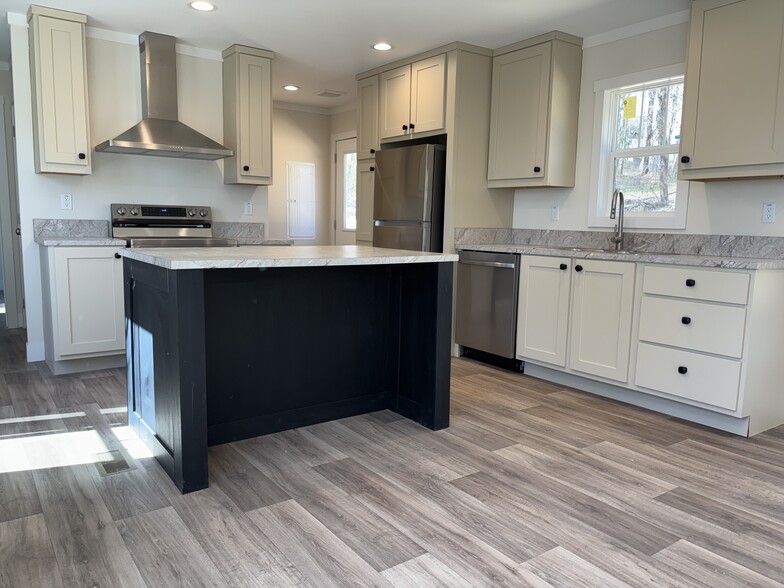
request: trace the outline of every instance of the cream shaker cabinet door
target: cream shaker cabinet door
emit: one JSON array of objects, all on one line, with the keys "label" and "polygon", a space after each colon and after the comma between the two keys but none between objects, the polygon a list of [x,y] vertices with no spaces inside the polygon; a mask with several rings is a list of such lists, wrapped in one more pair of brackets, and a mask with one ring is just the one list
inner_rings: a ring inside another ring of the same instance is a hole
[{"label": "cream shaker cabinet door", "polygon": [[104,247],[84,247],[72,248],[54,248],[54,262],[51,266],[52,276],[52,294],[55,359],[66,359],[70,356],[83,355],[96,355],[122,351],[125,346],[124,322],[123,266],[121,258],[115,258],[115,249]]},{"label": "cream shaker cabinet door", "polygon": [[784,174],[784,3],[780,0],[696,0],[692,6],[689,47],[685,85],[680,168],[682,179],[703,179]]},{"label": "cream shaker cabinet door", "polygon": [[545,173],[548,111],[550,83],[551,44],[544,43],[493,58],[493,69],[491,119],[488,171],[488,180],[505,180],[543,177]]},{"label": "cream shaker cabinet door", "polygon": [[358,161],[357,168],[357,226],[356,241],[373,241],[373,199],[375,166],[373,161]]},{"label": "cream shaker cabinet door", "polygon": [[272,113],[271,82],[272,52],[234,44],[223,52],[223,70],[224,144],[234,151],[234,155],[224,160],[224,184],[268,185],[272,183]]},{"label": "cream shaker cabinet door", "polygon": [[86,78],[85,33],[84,24],[86,17],[74,14],[79,20],[60,19],[38,14],[31,10],[30,16],[32,33],[30,37],[34,99],[35,153],[35,171],[86,175],[91,173],[91,167]]},{"label": "cream shaker cabinet door", "polygon": [[408,134],[410,119],[411,77],[411,65],[407,65],[379,74],[379,106],[378,133],[380,139],[402,136]]},{"label": "cream shaker cabinet door", "polygon": [[432,58],[416,62],[411,65],[411,110],[409,132],[415,133],[438,130],[444,128],[446,68],[446,55],[440,55]]},{"label": "cream shaker cabinet door", "polygon": [[567,334],[569,311],[569,302],[572,260],[566,258],[525,256],[521,258],[516,355],[520,358],[540,361],[562,367],[566,365]]},{"label": "cream shaker cabinet door", "polygon": [[633,306],[635,263],[575,259],[572,272],[573,286],[569,358],[569,367],[574,370],[622,382],[627,382]]},{"label": "cream shaker cabinet door", "polygon": [[357,124],[357,156],[358,160],[373,158],[376,151],[379,147],[378,136],[378,75],[358,81],[357,92],[357,111],[358,115]]}]

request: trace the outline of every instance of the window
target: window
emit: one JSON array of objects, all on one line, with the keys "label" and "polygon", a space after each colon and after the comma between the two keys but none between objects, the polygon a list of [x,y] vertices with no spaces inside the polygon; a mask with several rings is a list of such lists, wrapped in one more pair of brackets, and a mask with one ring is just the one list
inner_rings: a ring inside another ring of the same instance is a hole
[{"label": "window", "polygon": [[602,81],[596,83],[596,116],[595,139],[598,147],[594,152],[591,207],[592,226],[611,226],[615,222],[609,219],[610,201],[615,189],[624,193],[626,226],[640,228],[685,228],[688,183],[677,180],[681,116],[683,97],[683,66],[675,66]]},{"label": "window", "polygon": [[356,152],[343,154],[343,230],[356,230],[357,223],[356,180],[356,174],[357,156]]}]

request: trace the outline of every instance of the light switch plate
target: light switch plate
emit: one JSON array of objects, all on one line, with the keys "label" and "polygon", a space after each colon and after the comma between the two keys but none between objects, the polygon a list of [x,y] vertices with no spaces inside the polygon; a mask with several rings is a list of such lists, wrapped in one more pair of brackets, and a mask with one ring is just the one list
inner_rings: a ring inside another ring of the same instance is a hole
[{"label": "light switch plate", "polygon": [[252,215],[253,213],[253,206],[252,201],[247,201],[245,202],[244,203],[244,215]]},{"label": "light switch plate", "polygon": [[551,209],[551,221],[559,221],[560,219],[560,207],[558,206],[553,206]]}]

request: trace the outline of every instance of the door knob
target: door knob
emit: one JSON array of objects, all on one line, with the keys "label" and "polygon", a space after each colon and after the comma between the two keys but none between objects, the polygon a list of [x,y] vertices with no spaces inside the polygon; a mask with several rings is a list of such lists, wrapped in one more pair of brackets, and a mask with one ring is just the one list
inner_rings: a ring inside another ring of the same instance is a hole
[{"label": "door knob", "polygon": [[18,226],[15,230],[15,234],[18,236],[22,235],[21,234],[21,230]]}]

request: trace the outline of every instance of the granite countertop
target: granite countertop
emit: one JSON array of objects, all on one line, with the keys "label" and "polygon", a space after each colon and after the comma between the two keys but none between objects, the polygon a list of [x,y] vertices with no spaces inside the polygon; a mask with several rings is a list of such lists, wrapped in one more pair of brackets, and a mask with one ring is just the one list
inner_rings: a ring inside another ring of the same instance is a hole
[{"label": "granite countertop", "polygon": [[416,263],[457,262],[458,256],[453,254],[431,253],[356,246],[242,246],[235,248],[170,248],[124,249],[120,251],[121,256],[173,270],[198,269],[301,267],[360,265],[383,265]]},{"label": "granite countertop", "polygon": [[462,243],[457,246],[457,250],[468,250],[564,257],[572,258],[649,263],[735,269],[784,269],[784,259],[759,259],[736,257],[725,257],[668,253],[639,252],[627,251],[619,252],[612,250],[598,250],[590,248],[571,247],[556,247],[544,245],[501,243],[488,243],[480,244]]}]

